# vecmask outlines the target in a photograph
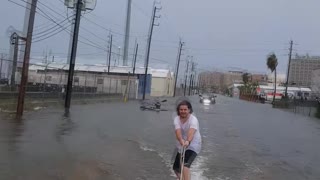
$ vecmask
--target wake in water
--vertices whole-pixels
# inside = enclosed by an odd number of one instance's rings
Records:
[[[176,151],[175,151],[172,153],[157,151],[155,147],[150,147],[150,144],[149,147],[146,143],[140,142],[136,142],[139,143],[140,150],[145,151],[154,152],[158,155],[157,156],[161,158],[163,162],[170,171],[171,173],[171,177],[175,178],[176,176],[173,171],[172,168],[173,164],[172,157],[174,153],[174,156]],[[205,159],[199,155],[192,166],[191,171],[191,176],[192,180],[209,180],[208,178],[203,175],[205,170],[203,167]]]

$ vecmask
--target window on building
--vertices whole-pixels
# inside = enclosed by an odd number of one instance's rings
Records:
[[[52,81],[52,76],[46,76],[45,80],[48,81]]]
[[[127,82],[129,81],[125,80],[121,80],[121,85],[127,85]]]
[[[104,84],[104,79],[100,78],[98,79],[97,80],[97,84]]]
[[[74,77],[74,83],[79,83],[79,77]]]

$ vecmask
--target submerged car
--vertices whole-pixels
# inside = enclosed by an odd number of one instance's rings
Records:
[[[215,97],[217,97],[213,95],[213,96],[206,95],[202,95],[201,97],[200,95],[200,103],[205,104],[215,104]]]
[[[166,109],[162,109],[161,107],[161,103],[163,102],[167,102],[167,100],[163,100],[161,101],[158,99],[157,99],[153,101],[142,101],[142,103],[140,107],[140,109],[144,111],[144,110],[148,110],[160,112],[161,111],[167,111]]]

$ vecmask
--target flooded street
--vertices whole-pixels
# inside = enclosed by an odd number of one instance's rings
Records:
[[[138,180],[147,179],[175,179],[171,170],[171,158],[175,142],[172,116],[173,118],[175,100],[170,99],[162,106],[170,110],[163,112],[140,111],[138,102],[97,104],[73,106],[69,118],[64,117],[64,109],[43,109],[36,112],[27,112],[22,122],[14,121],[9,115],[3,114],[0,117],[0,179],[25,180],[43,179],[62,180],[77,180],[134,179]],[[272,109],[270,105],[251,103],[225,97],[218,96],[216,105],[205,106],[198,103],[198,97],[192,97],[195,114],[198,117],[203,138],[203,149],[194,163],[192,169],[192,179],[234,180],[242,179],[288,179],[292,180],[311,179],[320,179],[320,121],[315,119],[276,109]]]

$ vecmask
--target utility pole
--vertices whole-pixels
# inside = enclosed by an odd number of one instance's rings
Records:
[[[189,90],[188,94],[190,97],[191,93],[192,84],[193,76],[194,66],[194,62],[191,62],[191,68],[190,77],[189,86]]]
[[[131,12],[131,8],[132,0],[128,0],[127,9],[126,23],[125,30],[124,47],[123,62],[123,66],[127,66],[128,64],[128,52],[129,44],[130,30],[130,26]]]
[[[119,67],[120,63],[121,51],[121,46],[118,46],[118,60],[117,64]]]
[[[189,67],[189,60],[187,60],[187,66],[185,74],[185,78],[184,87],[184,96],[186,96],[186,92],[187,82]]]
[[[288,69],[287,71],[286,86],[285,93],[285,97],[288,98],[288,94],[287,92],[289,84],[289,80],[290,68],[292,55],[293,41],[291,40],[290,42],[289,55]]]
[[[159,26],[159,24],[154,24],[155,18],[160,18],[160,16],[156,16],[156,14],[157,10],[161,10],[154,5],[151,21],[150,27],[149,30],[149,34],[148,38],[146,54],[145,67],[144,83],[143,92],[143,100],[145,100],[146,89],[147,81],[147,75],[149,62],[150,50],[152,37],[153,31],[154,26]]]
[[[76,16],[74,28],[74,32],[72,41],[72,45],[70,61],[69,68],[68,77],[68,81],[66,94],[65,103],[65,107],[66,111],[68,111],[70,107],[72,92],[73,77],[74,73],[75,64],[77,49],[78,38],[79,32],[80,22],[81,12],[83,4],[83,2],[82,0],[78,0],[76,6]]]
[[[139,48],[138,43],[136,43],[135,52],[133,66],[133,77],[135,75],[136,63],[137,58],[138,48],[138,46]]]
[[[197,65],[196,62],[194,68],[194,72],[193,85],[193,89],[196,89],[194,88],[198,89],[197,85],[197,81],[198,77],[197,79],[198,74],[196,69]],[[195,93],[194,91],[193,94]]]
[[[14,45],[14,51],[12,64],[11,75],[11,79],[10,84],[12,89],[14,87],[16,83],[15,80],[15,75],[17,66],[18,56],[18,50],[19,40],[19,36],[18,34],[14,32],[11,36],[11,45]]]
[[[72,4],[70,4],[72,8],[73,8],[72,10],[72,14],[71,18],[72,16],[71,22],[70,33],[69,46],[68,53],[67,64],[70,64],[71,58],[72,49],[74,33],[75,25],[75,18],[74,18],[76,15],[76,10],[74,8],[74,4],[71,5]],[[67,4],[66,4],[68,8],[69,8]],[[66,0],[65,2],[67,2]]]
[[[110,34],[109,47],[108,62],[108,74],[110,74],[110,65],[111,61],[112,49],[112,36],[113,38],[112,34]]]
[[[179,46],[177,58],[177,65],[175,75],[175,79],[174,88],[173,97],[175,97],[176,93],[176,88],[178,75],[180,62],[182,50],[182,48],[184,44],[183,41],[182,43],[180,39],[179,44]]]
[[[3,58],[4,58],[3,54],[1,54],[0,59],[0,81],[2,77],[2,70]]]
[[[200,93],[201,86],[201,82],[202,78],[201,77],[201,73],[199,73],[198,76],[197,81],[198,93]]]
[[[195,91],[194,93],[194,90],[197,89],[197,73],[195,69],[194,74],[192,85],[192,89],[193,89],[192,95],[194,95]],[[196,65],[195,64],[195,66],[196,66]]]
[[[38,0],[32,0],[31,2],[30,9],[30,13],[29,17],[27,30],[26,41],[24,57],[22,70],[22,74],[20,86],[19,91],[17,109],[17,116],[20,117],[23,115],[24,105],[24,101],[25,97],[26,87],[28,79],[28,74],[30,57],[30,53],[31,49],[32,39],[34,24],[36,9]]]

